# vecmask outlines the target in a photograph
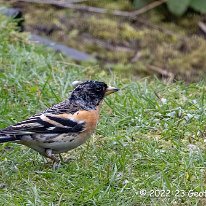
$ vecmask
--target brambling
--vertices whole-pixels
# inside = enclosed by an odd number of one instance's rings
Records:
[[[113,87],[108,86],[104,82],[92,81],[79,82],[75,81],[76,87],[68,98],[64,101],[49,108],[42,112],[16,124],[0,130],[0,143],[8,142],[11,141],[25,145],[35,150],[41,154],[59,164],[60,161],[55,154],[60,154],[66,152],[75,148],[86,142],[95,129],[99,118],[99,108],[105,96],[106,96],[119,90]]]

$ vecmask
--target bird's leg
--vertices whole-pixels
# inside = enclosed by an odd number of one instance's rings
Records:
[[[64,160],[61,154],[59,152],[59,157],[62,163],[64,162]]]
[[[54,161],[55,162],[59,162],[59,159],[52,153],[52,149],[46,149],[45,152],[45,156]]]
[[[52,160],[53,160],[53,169],[55,169],[59,168],[60,164],[60,160],[52,153],[52,149],[46,149],[45,152],[45,156]]]

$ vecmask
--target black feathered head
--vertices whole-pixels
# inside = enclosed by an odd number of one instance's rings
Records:
[[[81,83],[79,82],[78,86],[74,89],[72,93],[71,92],[70,100],[74,100],[75,102],[79,102],[80,104],[84,104],[89,106],[90,107],[94,107],[98,105],[102,101],[105,96],[115,92],[119,90],[117,88],[108,86],[106,83],[97,81],[92,81],[92,80],[90,81],[86,81]]]

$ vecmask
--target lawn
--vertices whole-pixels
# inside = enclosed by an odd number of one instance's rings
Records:
[[[38,205],[56,205],[122,205],[205,205],[206,195],[202,192],[206,191],[206,177],[205,128],[206,122],[205,109],[206,99],[205,88],[205,80],[197,83],[187,84],[180,82],[166,84],[154,78],[147,78],[135,81],[120,78],[114,74],[107,74],[98,70],[94,73],[95,68],[78,66],[63,57],[36,45],[30,43],[27,39],[27,34],[21,34],[14,31],[15,24],[4,17],[0,17],[0,115],[0,129],[32,115],[66,98],[72,89],[71,85],[72,81],[90,79],[104,80],[108,83],[121,89],[119,93],[110,96],[106,99],[102,108],[101,118],[95,133],[86,144],[64,155],[64,158],[72,157],[74,160],[64,164],[57,170],[53,170],[51,164],[46,164],[43,158],[34,151],[23,146],[11,143],[0,144],[0,205]]]

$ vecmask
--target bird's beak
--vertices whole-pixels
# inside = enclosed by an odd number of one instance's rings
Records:
[[[105,95],[106,96],[115,92],[119,91],[119,89],[114,87],[108,86],[106,90]]]

